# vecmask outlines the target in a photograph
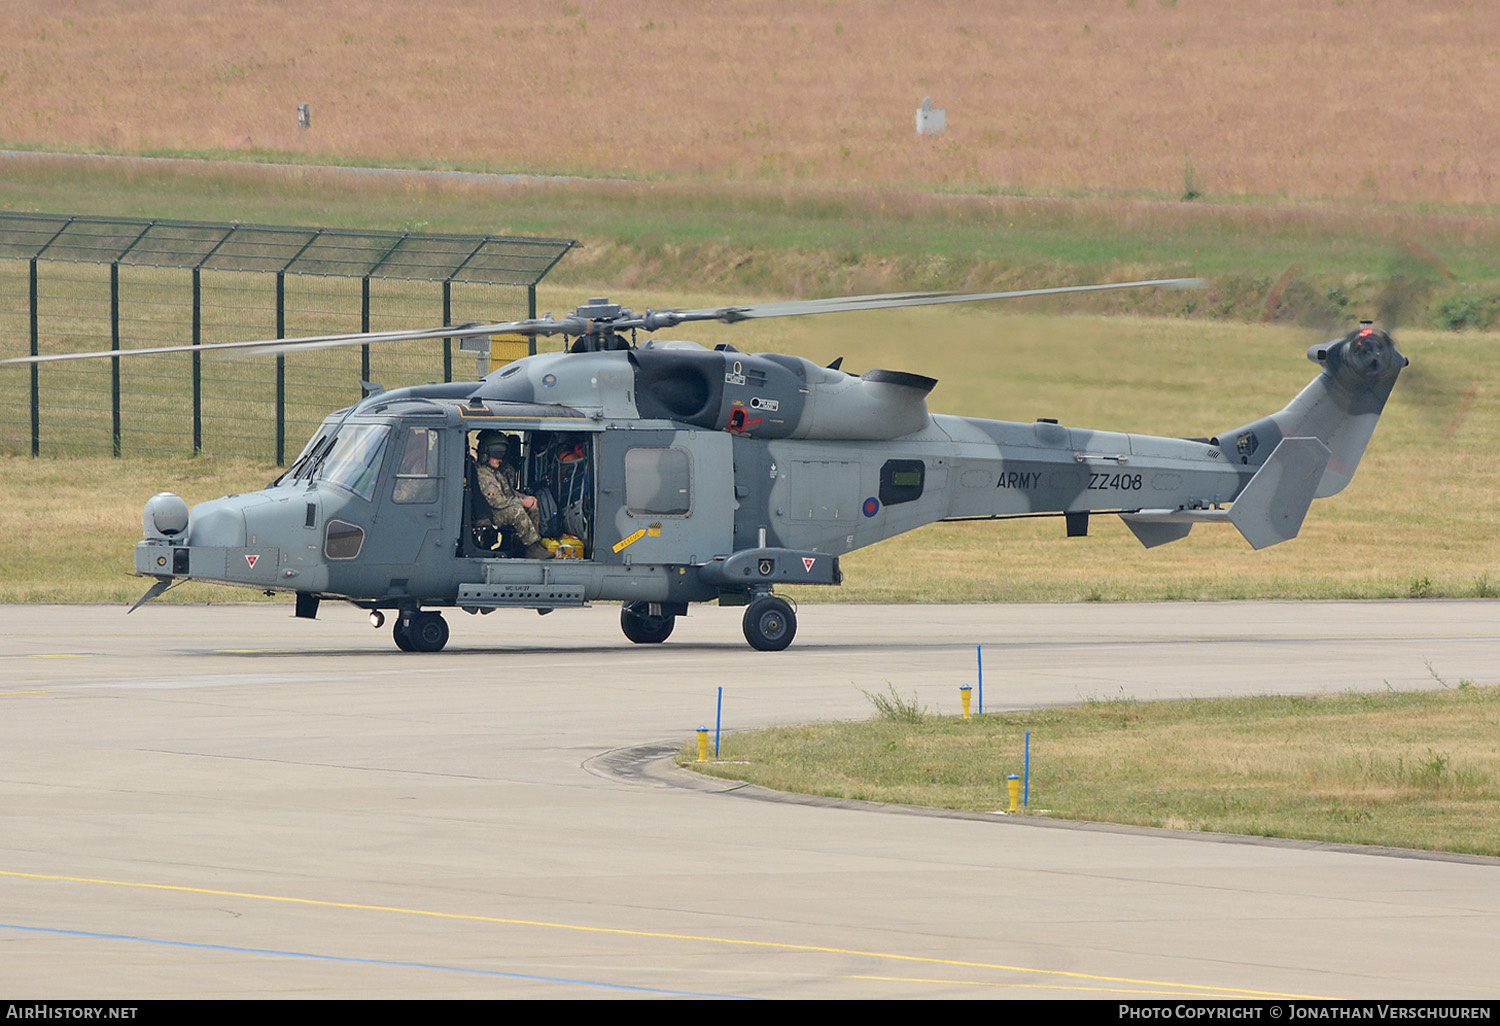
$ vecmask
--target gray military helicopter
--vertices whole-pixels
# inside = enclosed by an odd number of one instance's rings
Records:
[[[1148,548],[1185,538],[1195,523],[1229,522],[1258,550],[1296,536],[1313,498],[1331,496],[1349,484],[1405,360],[1388,334],[1369,323],[1308,351],[1319,373],[1283,410],[1207,438],[1170,438],[930,414],[925,399],[937,381],[914,373],[875,369],[858,375],[801,358],[637,337],[695,321],[724,321],[991,300],[1116,288],[1198,286],[1193,278],[996,293],[905,293],[710,309],[633,312],[600,298],[562,319],[224,344],[197,351],[253,348],[280,352],[431,337],[482,339],[501,332],[567,337],[567,351],[525,357],[477,380],[378,391],[327,418],[288,470],[264,489],[189,506],[170,492],[148,500],[134,573],[156,580],[132,610],[186,579],[295,593],[297,617],[315,618],[321,599],[341,600],[368,610],[377,629],[394,612],[393,638],[402,651],[437,652],[450,638],[444,607],[475,613],[522,607],[545,613],[598,600],[620,600],[622,632],[634,643],[663,643],[693,601],[745,606],[743,636],[758,651],[784,650],[797,632],[795,607],[773,591],[778,584],[840,584],[840,555],[935,521],[1059,515],[1069,536],[1085,535],[1091,514],[1117,514]],[[474,448],[482,431],[509,436],[518,488],[537,497],[543,535],[575,537],[579,558],[527,559],[479,529],[489,509],[477,496]],[[129,356],[114,351],[43,359]]]

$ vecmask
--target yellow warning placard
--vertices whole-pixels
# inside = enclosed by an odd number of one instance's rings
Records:
[[[613,547],[613,552],[618,553],[647,535],[647,530],[642,528],[617,543]]]

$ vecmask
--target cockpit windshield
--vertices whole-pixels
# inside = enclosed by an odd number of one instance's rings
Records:
[[[367,500],[372,498],[381,463],[391,430],[388,425],[352,424],[343,423],[344,418],[330,418],[318,430],[299,456],[282,476],[272,483],[272,487],[303,482],[325,481],[339,486]]]
[[[326,450],[339,426],[345,418],[339,414],[327,418],[306,444],[298,456],[279,477],[272,481],[269,487],[275,487],[307,479],[313,468],[318,457]]]
[[[391,430],[388,425],[347,424],[336,434],[325,456],[313,456],[309,472],[310,479],[332,483],[368,500],[372,497],[383,456]]]

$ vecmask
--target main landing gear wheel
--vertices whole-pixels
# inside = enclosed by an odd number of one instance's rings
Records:
[[[402,651],[437,652],[444,648],[450,636],[449,627],[440,613],[432,611],[414,613],[408,621],[403,617],[398,617],[393,627],[393,640]]]
[[[751,646],[760,651],[781,651],[789,646],[796,634],[796,617],[793,608],[786,600],[776,597],[767,597],[752,602],[746,610],[743,620],[744,635]]]
[[[665,641],[671,634],[675,625],[675,615],[661,613],[653,614],[649,611],[651,604],[646,602],[623,603],[621,611],[621,627],[624,634],[631,642],[638,644],[658,644]]]

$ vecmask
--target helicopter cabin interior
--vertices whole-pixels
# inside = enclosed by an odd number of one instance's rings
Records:
[[[480,435],[497,434],[512,441],[500,473],[519,494],[535,499],[534,520],[544,544],[560,558],[591,558],[593,551],[594,488],[593,434],[567,431],[499,431],[488,428],[466,432],[463,516],[459,555],[467,557],[520,557],[525,549],[512,527],[495,527],[490,507],[478,484]],[[424,460],[423,442],[414,438],[407,444],[414,449],[413,464]],[[395,487],[399,489],[407,466],[404,454]],[[425,443],[435,447],[435,437]]]

